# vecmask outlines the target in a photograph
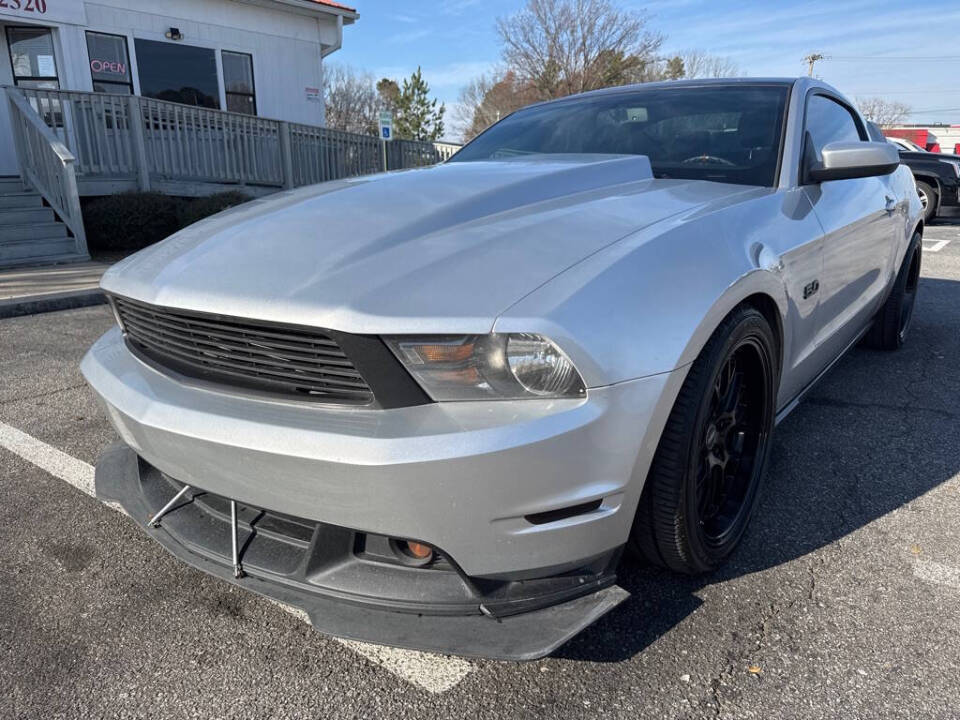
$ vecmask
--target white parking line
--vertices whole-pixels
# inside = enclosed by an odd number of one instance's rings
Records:
[[[451,689],[461,682],[469,673],[476,669],[473,664],[463,659],[416,651],[403,650],[336,638],[331,638],[377,665],[406,681],[431,693],[441,693]],[[0,446],[87,494],[94,497],[94,467],[7,424],[0,422]],[[304,621],[310,623],[306,614],[295,608],[279,603],[273,603]],[[122,511],[119,505],[109,504],[114,509]]]
[[[915,577],[933,583],[953,588],[960,590],[960,569],[932,561],[926,560],[915,560],[913,571]]]
[[[924,252],[930,252],[934,253],[940,251],[952,241],[948,239],[941,239],[937,240],[931,239],[924,239],[922,248]],[[928,246],[926,243],[934,243]]]

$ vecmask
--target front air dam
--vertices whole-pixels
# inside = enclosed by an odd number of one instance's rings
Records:
[[[374,606],[359,599],[308,590],[301,584],[287,582],[273,574],[245,564],[242,577],[237,578],[230,560],[222,550],[213,550],[214,545],[226,545],[229,541],[213,534],[226,532],[222,529],[208,531],[210,543],[198,543],[195,527],[189,543],[184,540],[183,524],[194,501],[187,498],[172,508],[156,528],[147,523],[159,508],[144,489],[148,486],[141,477],[142,463],[134,451],[120,441],[107,448],[97,463],[95,478],[96,495],[101,501],[118,503],[143,530],[177,558],[202,571],[243,588],[305,612],[314,628],[326,634],[348,639],[405,648],[464,656],[508,660],[532,660],[548,655],[628,597],[629,593],[615,584],[612,572],[601,576],[595,590],[549,606],[499,617],[486,614],[481,601],[469,612],[430,614]],[[205,526],[213,525],[205,518]]]

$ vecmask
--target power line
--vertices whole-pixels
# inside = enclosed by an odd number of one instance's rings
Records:
[[[830,56],[827,58],[817,58],[820,59],[828,59],[834,61],[854,61],[877,60],[906,61],[936,61],[951,60],[960,61],[960,55],[952,56]]]
[[[910,112],[911,115],[923,113],[948,112],[960,112],[960,107],[956,108],[943,108],[927,109],[911,111]]]

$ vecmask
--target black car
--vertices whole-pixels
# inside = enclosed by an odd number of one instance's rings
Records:
[[[946,207],[960,207],[960,155],[933,153],[921,150],[913,151],[906,150],[898,143],[891,143],[898,147],[901,163],[909,167],[914,176],[920,198],[924,208],[924,219],[928,221],[938,215]],[[878,126],[871,122],[867,122],[868,128],[871,139],[877,141],[887,140]]]

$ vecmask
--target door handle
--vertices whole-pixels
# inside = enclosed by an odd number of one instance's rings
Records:
[[[885,210],[890,213],[894,212],[897,208],[897,202],[895,198],[888,195],[885,198]]]

